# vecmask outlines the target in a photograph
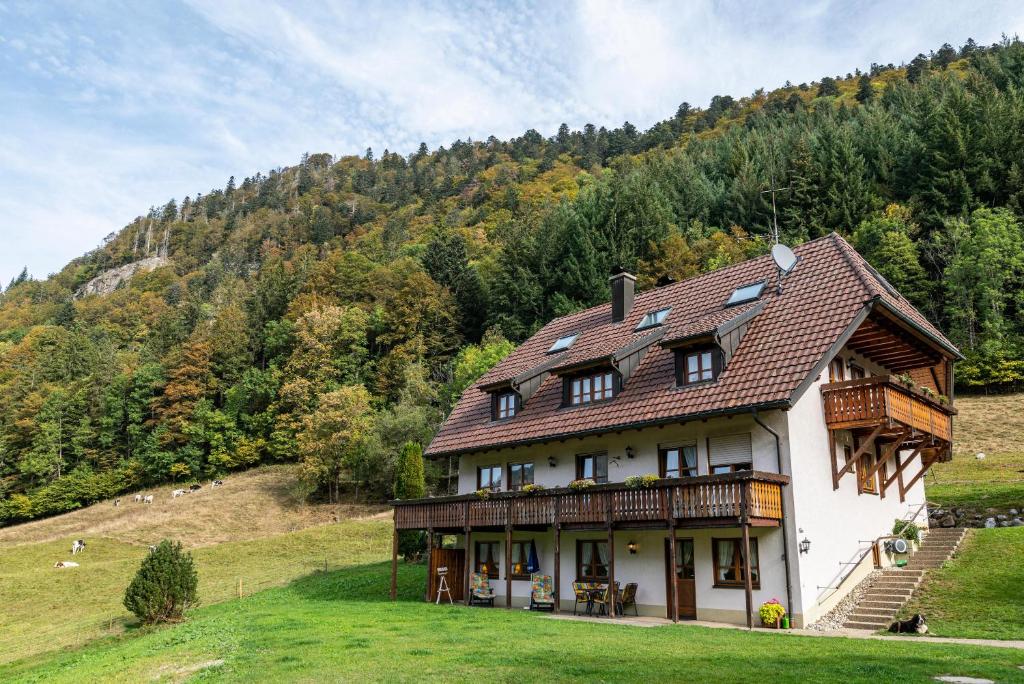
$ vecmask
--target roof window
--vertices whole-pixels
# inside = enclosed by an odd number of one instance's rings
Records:
[[[666,319],[671,309],[672,308],[666,308],[651,312],[647,312],[636,327],[634,331],[639,331],[645,329],[662,325]]]
[[[742,286],[733,291],[725,306],[731,306],[759,299],[761,296],[765,287],[765,280]]]
[[[558,338],[548,351],[547,353],[554,353],[564,351],[570,348],[578,337],[580,333],[575,333],[563,336]]]

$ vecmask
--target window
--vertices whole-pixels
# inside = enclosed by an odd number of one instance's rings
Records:
[[[608,582],[608,548],[607,541],[593,540],[578,540],[576,549],[577,569],[577,581],[604,583]]]
[[[677,539],[676,548],[676,575],[677,579],[686,580],[695,580],[695,574],[694,552],[692,539]]]
[[[742,539],[713,539],[714,587],[743,587],[745,582],[745,568],[742,557]],[[750,538],[751,581],[753,588],[760,589],[757,538]]]
[[[867,493],[877,494],[877,473],[872,477],[867,476],[874,464],[874,457],[870,454],[865,454],[860,457],[858,467],[859,478],[862,492]]]
[[[576,475],[577,479],[592,479],[598,483],[605,483],[608,481],[607,474],[607,453],[603,453],[585,454],[577,455],[576,459],[577,470]]]
[[[677,361],[677,385],[689,385],[713,380],[717,375],[717,368],[718,350],[707,348],[684,352],[678,352]]]
[[[667,317],[671,309],[669,308],[666,308],[645,314],[638,325],[636,326],[635,331],[658,326],[663,324]]]
[[[499,465],[490,465],[477,468],[477,489],[487,489],[493,491],[498,491],[501,487],[501,481],[502,467]]]
[[[668,478],[692,477],[697,475],[697,450],[695,444],[681,446],[663,447],[659,449],[659,466],[660,476]]]
[[[547,353],[555,353],[569,349],[578,337],[579,333],[575,333],[563,336],[558,338]]]
[[[499,542],[481,542],[479,541],[475,543],[475,572],[486,575],[490,579],[499,579]]]
[[[733,291],[725,306],[731,306],[759,299],[765,287],[765,281],[761,281],[740,287]]]
[[[865,371],[860,365],[850,364],[849,368],[850,372],[850,376],[852,380],[862,379],[866,377]]]
[[[511,575],[512,579],[529,580],[531,575],[529,564],[529,555],[532,544],[531,540],[513,541],[511,552]]]
[[[739,434],[710,437],[708,441],[708,452],[709,470],[711,474],[720,474],[752,469],[752,450],[750,433],[739,433]]]
[[[517,393],[513,392],[506,392],[495,395],[495,403],[493,417],[496,420],[502,420],[513,417],[517,411],[519,398]]]
[[[597,374],[573,378],[570,380],[569,405],[579,405],[613,398],[615,391],[615,374],[611,371],[606,371]]]
[[[509,491],[515,491],[520,489],[525,485],[534,483],[534,463],[513,463],[508,466],[509,473],[508,476],[508,487]]]
[[[829,369],[829,382],[841,382],[845,380],[845,369],[843,360],[837,357],[830,362]]]

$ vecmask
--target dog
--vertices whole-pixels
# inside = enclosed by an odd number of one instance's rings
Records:
[[[153,495],[148,495],[144,497],[143,496],[142,502],[145,504],[152,504],[153,502]]]
[[[143,496],[140,494],[136,494],[134,497],[134,501],[135,503],[139,503],[143,501]]]
[[[73,542],[71,551],[72,555],[76,555],[80,552],[85,551],[86,544],[84,540],[79,539]]]
[[[894,621],[888,630],[891,633],[911,633],[924,634],[928,632],[926,621],[924,616],[920,614],[916,614],[909,619],[902,621]]]
[[[183,489],[177,489],[172,492],[171,498],[177,498],[181,496],[183,496],[188,493],[188,491]]]
[[[201,489],[201,485],[197,483],[196,484],[192,484],[189,488],[189,492],[194,492],[200,489]]]

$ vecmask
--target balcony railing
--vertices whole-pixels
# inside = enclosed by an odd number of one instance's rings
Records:
[[[951,407],[894,381],[890,376],[879,376],[862,379],[824,384],[821,389],[823,396],[826,423],[829,429],[846,429],[877,425],[888,420],[894,427],[898,424],[936,437],[948,442],[952,442],[952,416],[956,413]]]
[[[661,480],[649,488],[630,488],[621,483],[598,485],[580,491],[562,488],[526,493],[514,492],[494,493],[483,499],[475,494],[440,498],[395,501],[395,524],[398,529],[461,530],[467,528],[491,528],[562,525],[573,527],[618,525],[623,526],[661,525],[673,521],[681,526],[701,524],[718,525],[749,521],[755,524],[775,524],[782,519],[782,486],[790,481],[787,476],[757,471],[743,471],[729,474]]]

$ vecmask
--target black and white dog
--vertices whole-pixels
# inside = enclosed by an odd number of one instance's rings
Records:
[[[80,552],[85,550],[86,542],[80,539],[73,542],[71,551],[72,555],[76,555]]]
[[[920,614],[916,614],[907,620],[893,622],[888,631],[892,633],[910,633],[925,634],[928,630],[927,624],[924,616]]]

